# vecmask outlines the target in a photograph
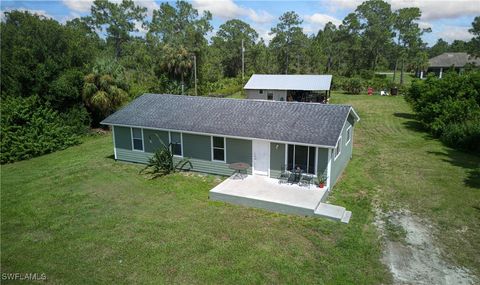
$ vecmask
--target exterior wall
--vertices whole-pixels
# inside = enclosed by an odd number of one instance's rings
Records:
[[[183,156],[185,157],[197,159],[211,161],[211,137],[207,136],[192,134],[183,134],[183,152],[184,150]]]
[[[208,173],[228,176],[232,175],[234,171],[228,167],[228,164],[234,162],[245,162],[252,165],[252,142],[248,140],[226,138],[226,163],[222,162],[212,161],[211,154],[211,136],[182,133],[183,143],[183,157],[188,157],[193,167],[189,170]],[[138,151],[132,150],[131,132],[129,127],[122,127],[114,126],[115,151],[119,160],[145,164],[155,151],[164,144],[169,145],[169,132],[155,130],[143,129],[144,151]],[[174,157],[175,164],[182,159],[182,157]],[[251,174],[251,167],[246,173]]]
[[[285,90],[263,90],[263,94],[260,94],[258,89],[247,89],[249,90],[245,90],[248,99],[258,99],[267,100],[267,96],[268,92],[273,92],[273,100],[276,101],[286,101],[287,99],[287,91]]]
[[[244,162],[252,165],[252,140],[247,140],[230,138],[226,138],[226,163]]]
[[[281,172],[281,167],[286,165],[285,164],[285,150],[286,146],[285,144],[277,143],[270,143],[270,177],[275,178],[279,177],[279,176]]]
[[[328,149],[326,148],[317,148],[317,176],[320,175],[327,175],[328,169],[327,171],[328,163]]]
[[[226,163],[222,162],[212,161],[211,155],[211,136],[184,133],[182,134],[183,144],[183,157],[189,158],[192,165],[191,170],[201,172],[228,176],[235,172],[228,168],[228,164],[236,162],[244,162],[252,165],[252,140],[247,140],[230,138],[226,138]],[[169,132],[163,131],[143,129],[143,135],[145,152],[132,150],[132,141],[130,128],[114,126],[115,144],[115,151],[119,160],[145,164],[155,151],[164,144],[169,145]],[[281,172],[281,167],[285,165],[286,144],[272,142],[270,145],[270,177],[277,178]],[[343,147],[340,155],[335,162],[332,155],[331,181],[332,185],[336,182],[351,156],[352,152],[352,141]],[[328,149],[322,148],[317,148],[317,174],[327,173],[328,157]],[[342,131],[342,141],[345,145],[346,139],[346,131],[347,127],[353,124],[353,118],[350,118]],[[175,162],[181,161],[182,157],[174,157]],[[247,171],[248,174],[252,174],[251,167]],[[352,138],[353,136],[353,126],[352,128]]]
[[[349,161],[352,156],[353,147],[354,127],[354,119],[352,115],[350,115],[347,120],[343,129],[342,130],[340,143],[342,144],[341,152],[337,159],[335,159],[335,155],[332,149],[331,166],[331,189],[335,185]],[[352,139],[347,143],[348,138],[346,137],[348,127],[352,126],[351,127],[352,134]]]
[[[144,142],[145,152],[152,153],[153,153],[160,148],[164,146],[168,146],[169,142],[169,137],[168,132],[155,130],[143,129]],[[116,131],[118,127],[116,127],[115,131]],[[125,128],[128,129],[130,128]]]

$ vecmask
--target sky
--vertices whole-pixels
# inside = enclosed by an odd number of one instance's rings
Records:
[[[212,25],[214,29],[208,36],[213,35],[221,24],[229,19],[238,18],[248,23],[268,42],[272,37],[269,33],[271,27],[276,25],[280,16],[286,11],[294,11],[302,17],[304,33],[315,34],[329,21],[338,25],[347,14],[354,11],[357,6],[363,1],[359,0],[321,0],[301,1],[283,0],[277,1],[267,0],[245,1],[223,0],[191,0],[192,5],[201,12],[208,9],[213,15]],[[422,12],[422,17],[419,23],[422,28],[430,27],[433,33],[424,34],[424,40],[431,46],[440,38],[450,42],[454,40],[468,40],[473,37],[468,31],[475,16],[480,16],[480,0],[387,0],[391,5],[393,10],[406,7],[419,7]],[[93,0],[35,0],[23,1],[1,0],[0,5],[3,20],[3,13],[12,9],[25,10],[48,17],[53,18],[63,23],[71,19],[89,14],[90,8]],[[133,0],[139,5],[147,8],[150,18],[154,9],[158,9],[160,3],[166,1],[152,0]]]

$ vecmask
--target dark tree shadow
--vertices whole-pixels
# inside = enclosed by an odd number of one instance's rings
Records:
[[[480,189],[480,158],[477,154],[455,150],[450,148],[443,152],[431,151],[427,151],[427,153],[435,155],[444,157],[442,160],[456,166],[461,167],[467,170],[467,176],[464,180],[465,185],[473,188]]]
[[[396,118],[397,117],[406,119],[415,120],[417,119],[415,114],[409,113],[397,113],[397,112],[393,114]]]
[[[427,131],[427,130],[424,126],[417,118],[415,114],[409,113],[398,113],[397,112],[393,113],[393,115],[398,118],[406,119],[407,120],[401,123],[407,128],[407,129],[422,133],[427,137],[429,138],[433,138]]]
[[[428,153],[433,154],[439,156],[444,156],[443,161],[448,162],[456,166],[461,167],[467,170],[467,177],[464,181],[465,185],[473,188],[480,189],[480,156],[475,153],[458,150],[447,147],[445,152],[427,151]],[[397,113],[397,112],[393,114],[395,117],[405,119],[402,123],[407,129],[422,133],[426,138],[430,139],[434,139],[434,138],[417,118],[416,114],[410,113]]]
[[[111,159],[115,160],[115,158],[114,154],[112,154],[107,156],[104,158]]]

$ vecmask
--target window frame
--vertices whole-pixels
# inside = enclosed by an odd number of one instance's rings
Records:
[[[272,101],[274,100],[274,92],[272,91],[267,91],[267,100]],[[271,96],[271,99],[269,99],[269,96]]]
[[[144,139],[144,135],[143,128],[134,127],[130,127],[131,135],[131,139],[132,151],[141,152],[145,152]],[[135,139],[140,139],[142,143],[142,148],[141,150],[137,149],[135,149],[134,142]],[[133,129],[140,129],[141,133],[141,138],[134,138],[134,134]]]
[[[263,94],[264,92],[264,90],[262,89],[260,89],[258,90],[259,94]]]
[[[183,148],[183,133],[181,132],[174,132],[175,133],[179,133],[180,135],[180,147],[181,155],[173,154],[172,141],[171,134],[172,132],[170,131],[168,132],[169,138],[170,150],[172,153],[174,157],[178,157],[183,158],[184,151]]]
[[[292,159],[292,167],[294,167],[296,163],[296,146],[303,146],[307,147],[307,157],[306,161],[307,165],[306,173],[309,175],[317,176],[317,168],[318,160],[317,162],[318,156],[318,147],[308,145],[296,144],[286,144],[285,157],[285,165],[287,169],[285,170],[289,171],[288,169],[289,161],[289,153],[288,149],[290,145],[293,146]],[[310,149],[313,149],[314,153],[313,169],[313,173],[309,173],[310,159]]]
[[[221,162],[226,163],[227,154],[226,149],[227,149],[226,144],[226,137],[218,136],[211,136],[211,161],[214,162]],[[220,149],[224,151],[223,160],[220,160],[214,159],[214,150],[216,149]],[[215,137],[216,138],[223,138],[224,145],[223,148],[217,147],[214,146],[214,142],[213,138]]]
[[[341,144],[342,138],[342,137],[341,135],[337,141],[337,143],[334,150],[334,160],[335,162],[340,155],[342,150]],[[338,154],[336,153],[337,151],[338,149]]]
[[[346,130],[347,141],[346,141],[345,145],[348,145],[348,142],[349,144],[352,138],[352,126],[350,125]]]

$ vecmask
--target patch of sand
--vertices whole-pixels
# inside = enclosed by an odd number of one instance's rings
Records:
[[[389,268],[393,276],[395,284],[442,284],[449,285],[478,284],[479,280],[466,269],[448,264],[442,257],[441,251],[436,245],[433,236],[433,226],[429,223],[415,216],[408,211],[393,212],[385,214],[377,211],[376,219],[375,223],[381,234],[385,242],[383,256],[383,261]],[[385,226],[385,219],[389,219],[389,222],[395,225],[400,226],[406,231],[405,241],[392,241],[388,239],[387,230]]]

